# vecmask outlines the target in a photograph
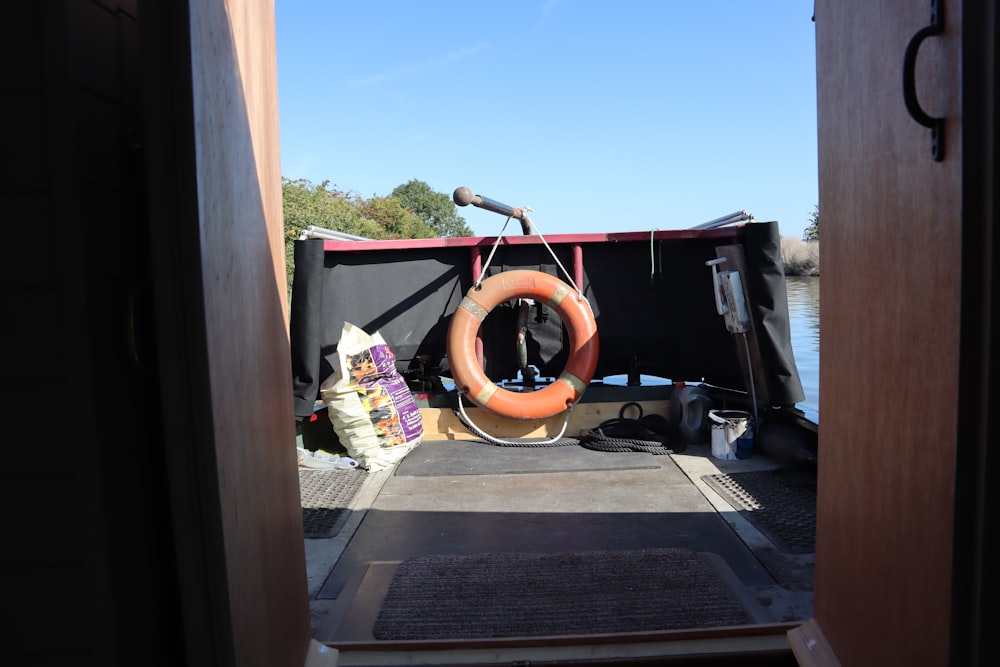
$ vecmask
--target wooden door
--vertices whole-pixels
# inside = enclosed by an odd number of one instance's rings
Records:
[[[972,157],[992,163],[995,147],[970,153],[965,128],[969,82],[994,70],[963,52],[963,2],[942,0],[933,3],[944,22],[940,34],[912,41],[933,17],[931,0],[827,0],[816,3],[821,252],[821,414],[814,619],[800,631],[831,651],[843,665],[943,664],[956,656],[956,627],[963,584],[954,576],[971,557],[959,547],[969,526],[956,533],[956,518],[966,501],[956,483],[968,468],[966,449],[978,446],[976,438],[960,439],[965,415],[959,397],[968,395],[971,375],[985,376],[969,363],[971,321],[982,306],[969,304],[970,279],[984,267],[967,258],[970,230],[985,230],[969,206]],[[904,55],[913,41],[913,93],[927,116],[945,119],[934,156],[931,130],[916,122],[904,102]]]
[[[311,636],[291,391],[278,142],[276,61],[273,4],[248,0],[211,0],[202,2],[143,4],[143,17],[150,25],[144,77],[148,84],[146,107],[151,224],[168,475],[188,664],[237,665],[303,665]]]
[[[930,21],[928,0],[865,0],[853,2],[820,2],[816,7],[821,239],[821,420],[814,616],[842,664],[947,664],[948,647],[959,349],[961,156],[958,91],[960,16],[957,3],[949,7],[945,34],[927,40],[918,54],[916,89],[929,114],[946,117],[942,161],[932,159],[930,132],[910,118],[902,98],[902,58],[910,39]]]

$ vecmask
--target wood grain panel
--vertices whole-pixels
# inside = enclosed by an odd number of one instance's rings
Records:
[[[235,0],[191,3],[194,118],[202,272],[211,399],[229,599],[236,665],[303,664],[310,631],[292,402],[290,360],[286,323],[282,216],[277,136],[277,93],[273,4]]]
[[[946,664],[948,636],[953,498],[953,465],[956,447],[961,223],[958,63],[960,13],[958,3],[950,3],[946,35],[928,40],[919,53],[917,90],[928,113],[948,116],[944,162],[931,160],[929,131],[909,118],[901,94],[902,57],[910,37],[929,22],[929,2],[902,0],[827,1],[816,6],[822,286],[821,373],[822,380],[815,616],[843,664]]]
[[[553,438],[563,432],[564,436],[574,438],[584,435],[605,421],[618,418],[623,407],[623,403],[579,403],[574,407],[564,433],[563,425],[566,420],[565,413],[543,420],[527,421],[516,421],[498,417],[486,410],[475,407],[466,408],[467,415],[478,428],[488,435],[503,439],[528,438]],[[438,408],[421,408],[424,439],[472,440],[479,438],[466,427],[452,409]],[[651,400],[642,402],[645,415],[670,415],[669,400]],[[637,418],[637,413],[633,408],[624,414],[625,418]]]

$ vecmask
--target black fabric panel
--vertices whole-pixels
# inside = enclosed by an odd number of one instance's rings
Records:
[[[323,301],[323,339],[320,376],[326,378],[334,370],[328,360],[333,358],[344,322],[351,322],[371,334],[379,331],[397,357],[397,365],[400,371],[417,367],[417,356],[426,356],[430,367],[441,366],[445,354],[447,330],[451,315],[472,283],[467,249],[435,248],[361,252],[328,253],[325,261]]]
[[[626,374],[634,357],[640,373],[678,380],[693,381],[703,380],[723,386],[741,388],[744,383],[732,340],[721,317],[716,314],[711,270],[704,263],[716,257],[715,246],[721,242],[710,239],[680,239],[638,243],[626,243],[585,246],[584,261],[589,279],[588,294],[596,310],[601,349],[598,375]]]
[[[640,373],[679,380],[706,381],[728,387],[743,388],[744,382],[732,336],[727,332],[723,319],[716,314],[711,271],[704,262],[716,258],[715,247],[721,241],[710,239],[683,239],[648,243],[587,244],[583,246],[584,277],[581,287],[594,312],[600,338],[600,354],[595,378],[626,373],[635,362]],[[512,307],[500,306],[484,322],[484,346],[488,375],[493,379],[516,377],[517,367],[513,337],[516,313]],[[568,337],[555,310],[545,309],[549,321],[543,324],[529,318],[529,362],[537,366],[544,377],[558,376],[567,363]],[[500,247],[487,274],[514,269],[532,269],[566,278],[543,246]],[[572,249],[553,247],[562,265],[572,272]]]
[[[790,322],[783,264],[781,256],[778,222],[749,224],[745,228],[745,255],[747,263],[747,286],[759,349],[764,366],[768,369],[767,379],[770,402],[774,405],[792,405],[804,400],[804,393],[798,373],[791,344]]]
[[[301,419],[311,415],[322,378],[318,377],[318,363],[322,342],[323,304],[322,300],[324,255],[324,244],[322,240],[315,239],[294,242],[295,275],[293,281],[290,308],[290,336],[294,405],[296,418]]]
[[[451,316],[471,282],[468,249],[412,249],[385,251],[323,253],[323,240],[295,241],[296,262],[290,322],[293,369],[293,382],[296,418],[311,416],[321,383],[333,373],[337,346],[345,322],[349,322],[372,334],[379,331],[397,357],[397,367],[401,372],[419,365],[416,357],[426,355],[428,367],[438,367],[444,362],[447,328]]]
[[[472,283],[470,247],[322,252],[322,240],[296,242],[296,272],[292,300],[291,336],[296,412],[298,418],[310,416],[321,383],[330,373],[343,324],[348,321],[371,333],[379,331],[396,355],[400,372],[418,367],[417,356],[426,356],[426,364],[447,377],[446,338],[451,315]],[[583,290],[595,314],[600,340],[600,354],[595,378],[627,373],[634,360],[640,373],[676,380],[699,381],[745,390],[738,348],[715,309],[711,271],[704,262],[716,258],[715,246],[732,244],[732,238],[701,238],[583,244]],[[771,367],[768,388],[773,401],[788,404],[804,400],[790,345],[787,302],[776,225],[756,223],[745,226],[748,286],[763,357]],[[556,311],[547,307],[532,309],[528,325],[529,363],[537,367],[544,378],[558,376],[567,363],[568,336]],[[496,306],[482,325],[487,373],[495,382],[517,376],[515,305],[509,303]],[[500,245],[486,275],[514,269],[532,269],[566,278],[542,245]],[[572,247],[558,244],[552,246],[563,266],[572,273]]]

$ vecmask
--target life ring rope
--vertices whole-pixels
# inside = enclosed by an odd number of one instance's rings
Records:
[[[558,446],[573,444],[578,444],[578,441],[571,440],[567,441],[563,437],[567,429],[572,411],[572,406],[568,407],[560,432],[554,437],[547,440],[533,441],[528,445],[523,441],[514,441],[497,438],[486,433],[469,417],[465,410],[460,392],[458,397],[458,411],[460,415],[460,419],[475,435],[492,444],[504,446],[531,446],[535,447]]]
[[[579,286],[577,286],[573,278],[566,269],[544,237],[538,229],[535,223],[525,216],[523,219],[535,233],[544,246],[547,250],[569,284],[581,299],[585,299]],[[504,232],[512,216],[508,216],[495,240],[487,259],[480,271],[480,276],[474,285],[474,289],[478,289],[481,285],[500,242],[502,240]],[[523,210],[528,211],[533,210],[529,207],[523,207]]]
[[[518,420],[544,419],[563,412],[577,402],[587,388],[597,366],[599,346],[596,322],[588,301],[556,277],[542,272],[526,270],[514,270],[493,275],[469,290],[452,317],[449,327],[447,343],[449,363],[457,389],[476,404],[500,416]],[[569,334],[570,340],[569,358],[565,368],[557,380],[539,391],[528,393],[513,392],[500,388],[486,376],[475,355],[475,338],[486,316],[499,304],[515,298],[531,298],[545,302],[557,311]]]

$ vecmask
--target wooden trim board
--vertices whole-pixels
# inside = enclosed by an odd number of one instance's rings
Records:
[[[562,414],[543,420],[517,421],[502,418],[480,408],[466,408],[466,412],[475,425],[489,435],[500,438],[543,438],[558,436],[566,416]],[[451,408],[421,408],[425,439],[480,439],[464,426]],[[623,403],[578,403],[571,413],[565,434],[566,437],[578,437],[609,419],[618,418]],[[645,415],[658,414],[666,417],[669,413],[669,400],[652,400],[641,402]],[[627,418],[638,417],[638,412],[630,408],[623,416]]]

